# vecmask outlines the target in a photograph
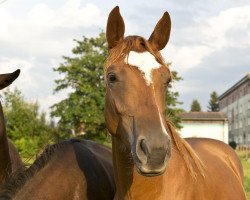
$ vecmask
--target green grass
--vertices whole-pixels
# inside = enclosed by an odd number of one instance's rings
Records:
[[[237,153],[239,156],[241,160],[243,166],[244,172],[244,187],[247,195],[247,199],[250,200],[250,151],[248,152],[237,152]]]

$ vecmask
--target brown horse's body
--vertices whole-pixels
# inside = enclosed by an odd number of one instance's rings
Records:
[[[125,26],[117,6],[111,12],[108,19],[106,35],[109,47],[109,56],[106,62],[105,69],[106,92],[105,109],[105,116],[107,127],[112,136],[113,164],[117,189],[115,199],[120,200],[128,199],[141,200],[234,200],[245,200],[246,198],[242,183],[243,175],[241,164],[234,151],[227,145],[221,142],[209,139],[182,139],[176,131],[173,125],[164,117],[165,107],[165,94],[168,84],[171,80],[171,74],[168,66],[164,61],[159,51],[163,49],[168,42],[171,26],[170,16],[165,12],[148,40],[138,36],[129,36],[124,38]]]
[[[0,186],[8,176],[19,169],[23,166],[18,152],[14,145],[8,140],[6,132],[4,115],[3,112],[1,102],[0,103]],[[9,85],[19,76],[20,70],[18,70],[14,72],[9,74],[0,74],[0,90],[8,86]]]
[[[108,200],[113,199],[115,191],[115,187],[113,175],[111,150],[99,144],[89,141],[70,140],[60,143],[48,148],[28,169],[15,175],[9,180],[8,180],[0,193],[0,200],[7,200],[11,199],[15,200],[57,200],[100,200],[98,199]]]
[[[184,200],[209,200],[213,199],[228,200],[242,200],[246,199],[243,189],[243,172],[238,158],[231,148],[229,146],[218,141],[206,139],[187,139],[187,142],[191,145],[193,150],[205,165],[203,173],[196,169],[192,173],[196,173],[194,178],[190,173],[179,150],[174,146],[170,160],[165,172],[163,175],[152,177],[146,177],[139,174],[133,165],[126,163],[129,155],[118,151],[115,147],[113,151],[115,157],[114,164],[114,168],[116,169],[117,191],[115,199],[120,200],[124,199],[147,200]],[[190,158],[190,164],[192,164],[192,158]]]

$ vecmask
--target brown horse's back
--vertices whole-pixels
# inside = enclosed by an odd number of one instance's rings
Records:
[[[86,179],[87,185],[87,196],[89,200],[97,200],[101,199],[105,200],[113,199],[115,192],[115,184],[113,172],[112,161],[112,154],[110,149],[104,146],[88,140],[83,140],[85,141],[77,142],[73,143],[73,146],[78,164]]]
[[[11,176],[0,190],[0,200],[45,200],[67,200],[71,199],[80,200],[109,200],[113,199],[115,192],[115,186],[112,165],[112,155],[110,150],[104,146],[90,141],[83,141],[72,139],[48,147],[36,160],[30,167]]]
[[[220,141],[211,139],[203,138],[187,138],[186,141],[188,142],[204,164],[206,173],[204,179],[208,180],[212,180],[211,183],[217,183],[217,185],[214,185],[208,189],[217,191],[221,193],[223,187],[227,186],[224,191],[226,197],[228,192],[231,193],[235,191],[236,198],[232,196],[231,200],[232,199],[245,199],[245,195],[243,191],[243,169],[240,161],[234,150],[228,145]],[[221,194],[217,194],[220,196],[221,198]],[[212,191],[215,193],[217,192]]]

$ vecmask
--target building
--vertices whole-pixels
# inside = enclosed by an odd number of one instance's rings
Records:
[[[234,141],[238,144],[243,145],[250,145],[250,73],[249,73],[239,81],[221,95],[219,97],[219,106],[221,111],[225,112],[228,118],[229,124],[229,141]]]
[[[224,113],[220,112],[189,112],[187,113],[183,113],[179,116],[183,119],[182,120],[181,126],[183,127],[180,131],[180,133],[181,137],[185,138],[189,137],[193,137],[210,138],[215,139],[228,143],[228,124],[227,117]]]

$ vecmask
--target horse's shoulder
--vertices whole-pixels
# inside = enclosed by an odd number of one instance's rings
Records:
[[[186,138],[185,140],[188,142],[195,152],[201,159],[205,163],[210,164],[208,163],[212,163],[215,167],[217,162],[218,167],[221,168],[221,166],[226,165],[233,170],[234,173],[242,180],[243,180],[243,171],[241,163],[235,151],[227,144],[221,141],[213,139],[205,138]]]

